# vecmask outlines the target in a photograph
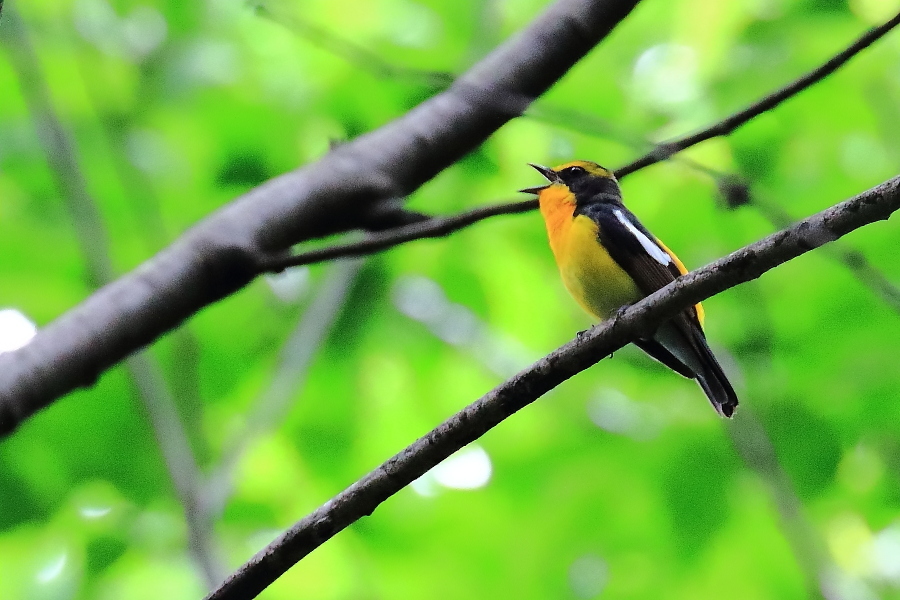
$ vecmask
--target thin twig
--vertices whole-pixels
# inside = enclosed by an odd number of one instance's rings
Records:
[[[740,111],[705,129],[690,135],[659,144],[653,151],[616,171],[617,177],[621,178],[640,169],[662,161],[678,152],[712,138],[727,135],[757,116],[774,108],[781,103],[817,83],[841,67],[852,58],[878,40],[900,23],[900,12],[885,23],[868,31],[845,49],[820,66],[777,91],[770,94]]]
[[[205,600],[247,600],[257,595],[294,564],[347,526],[372,512],[384,501],[456,451],[569,378],[592,365],[637,337],[644,335],[685,307],[752,279],[781,264],[876,220],[885,220],[900,207],[900,180],[898,176],[853,198],[838,204],[682,277],[620,313],[617,317],[595,327],[537,362],[470,405],[406,448],[300,521],[252,558]]]
[[[822,576],[834,568],[823,542],[804,513],[802,504],[791,481],[780,463],[764,426],[751,409],[743,408],[735,418],[733,427],[727,428],[734,447],[745,464],[758,475],[768,488],[779,517],[781,530],[807,580],[809,598],[833,600],[839,600],[833,595],[824,596],[823,591],[827,585]]]
[[[307,371],[343,306],[362,265],[359,260],[337,262],[322,284],[316,295],[281,349],[278,364],[267,388],[252,407],[245,426],[236,439],[226,445],[226,453],[208,479],[206,496],[211,515],[221,514],[230,493],[235,470],[246,451],[260,436],[278,425],[305,383]]]
[[[621,179],[639,170],[668,158],[688,148],[714,137],[727,135],[756,117],[825,78],[891,30],[900,22],[900,13],[888,22],[867,32],[844,50],[819,67],[788,85],[699,132],[658,145],[652,152],[614,171],[617,178]],[[444,236],[488,218],[503,215],[525,212],[538,208],[535,199],[477,208],[454,216],[439,216],[408,226],[388,230],[360,241],[339,244],[290,256],[278,257],[261,263],[261,269],[265,271],[279,271],[290,266],[308,264],[348,256],[360,256],[379,252],[403,243],[425,238]],[[617,137],[624,139],[626,134],[618,132]]]
[[[854,275],[858,281],[874,292],[896,313],[900,313],[900,290],[886,275],[873,265],[859,250],[842,246],[835,246],[826,249],[828,255],[842,264]]]
[[[432,71],[397,65],[386,60],[377,53],[348,39],[336,35],[325,28],[288,11],[273,12],[271,7],[266,2],[258,2],[253,7],[257,14],[288,29],[316,46],[341,58],[349,63],[361,68],[380,78],[390,79],[405,78],[415,80],[443,90],[453,83],[456,77],[453,73],[442,71]]]
[[[202,486],[202,478],[174,400],[169,393],[159,365],[147,351],[128,358],[126,364],[129,375],[147,413],[168,472],[183,510],[187,527],[189,552],[209,589],[213,588],[223,580],[227,570],[220,547],[214,533],[212,520]]]
[[[0,435],[9,433],[27,418],[69,391],[92,384],[103,371],[181,324],[197,311],[244,287],[259,273],[260,257],[276,255],[301,242],[367,227],[365,217],[377,207],[408,194],[481,144],[487,137],[527,107],[527,101],[517,111],[479,101],[470,90],[479,90],[479,97],[535,98],[545,91],[631,12],[639,0],[557,0],[521,32],[506,41],[447,88],[392,122],[336,147],[320,160],[268,181],[212,214],[141,266],[107,285],[45,327],[23,348],[0,355]]]
[[[293,266],[305,265],[345,257],[356,257],[375,253],[395,246],[408,241],[446,236],[463,228],[497,214],[511,214],[531,211],[537,207],[537,200],[527,200],[514,203],[481,207],[449,217],[434,217],[408,225],[369,235],[363,240],[335,245],[309,251],[299,254],[268,259],[260,263],[260,271],[278,272]]]
[[[98,287],[114,279],[105,224],[94,199],[89,193],[76,151],[67,132],[56,114],[36,54],[21,18],[14,9],[8,9],[4,30],[12,65],[16,69],[24,95],[36,125],[41,143],[61,196],[69,211],[85,261],[91,285]],[[137,395],[146,411],[167,469],[183,509],[188,528],[189,550],[208,587],[212,588],[221,582],[226,572],[224,564],[220,560],[211,525],[206,515],[198,487],[200,473],[174,401],[167,389],[158,365],[149,353],[143,352],[126,359],[126,368]]]
[[[258,15],[286,28],[301,38],[358,68],[382,79],[396,80],[401,78],[443,90],[458,78],[454,72],[420,69],[392,63],[373,51],[312,22],[287,11],[274,12],[265,2],[254,5]],[[566,107],[559,107],[538,99],[524,112],[523,117],[574,130],[584,134],[601,136],[638,148],[653,147],[652,143],[616,124],[593,114]],[[510,105],[527,104],[532,100],[521,95],[508,95],[499,99],[497,95],[484,95],[470,90],[479,102]],[[484,36],[487,31],[495,31],[488,26],[492,15],[497,9],[492,5],[497,0],[491,0],[482,4],[482,18],[478,20],[479,31],[473,39]]]
[[[108,114],[105,110],[105,91],[94,84],[96,76],[84,60],[77,60],[78,70],[90,100],[97,115],[108,147],[110,162],[129,200],[128,205],[146,247],[150,251],[157,251],[171,239],[163,218],[160,200],[155,191],[155,182],[129,158],[126,137],[128,128],[133,125],[133,115],[125,113]],[[208,455],[208,444],[199,422],[203,415],[200,388],[199,358],[201,343],[192,330],[190,324],[185,324],[173,332],[173,354],[179,358],[170,367],[170,379],[173,383],[173,389],[167,393],[180,399],[185,426],[198,456]],[[142,69],[141,76],[146,78],[146,72]]]
[[[776,229],[784,229],[797,221],[778,204],[763,201],[757,194],[751,192],[749,185],[741,176],[714,169],[685,157],[678,158],[693,169],[711,177],[715,182],[726,206],[730,208],[746,205],[752,206]],[[845,267],[859,282],[881,298],[893,310],[900,315],[900,288],[893,284],[887,276],[872,264],[860,251],[842,242],[823,248],[822,253]]]

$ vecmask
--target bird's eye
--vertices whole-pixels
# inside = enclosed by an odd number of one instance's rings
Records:
[[[577,166],[572,166],[563,170],[562,173],[569,176],[581,175],[580,174],[586,173],[586,171],[583,167]]]

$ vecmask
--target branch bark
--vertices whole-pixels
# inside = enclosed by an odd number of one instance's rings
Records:
[[[900,23],[900,12],[895,17],[884,24],[867,32],[845,49],[820,66],[780,89],[698,132],[660,144],[655,149],[634,161],[615,170],[616,177],[621,179],[639,170],[667,159],[680,152],[711,138],[728,135],[751,120],[817,83],[844,65],[852,58],[885,35]],[[413,224],[384,231],[357,242],[343,243],[290,256],[281,256],[265,261],[261,268],[271,271],[280,271],[292,266],[309,264],[346,256],[360,256],[375,253],[409,241],[426,238],[442,237],[491,217],[530,211],[538,208],[537,200],[526,200],[477,208],[456,215],[433,217]]]
[[[110,366],[171,330],[200,309],[243,287],[260,272],[259,262],[299,242],[337,232],[365,227],[367,214],[395,198],[401,198],[470,151],[510,119],[518,115],[606,35],[632,10],[638,0],[560,0],[518,35],[509,40],[444,91],[393,122],[332,150],[322,160],[266,182],[202,221],[173,244],[130,273],[108,285],[46,327],[25,348],[0,355],[0,433],[8,434],[29,416],[71,390],[92,384]]]
[[[406,242],[421,239],[443,237],[487,218],[501,214],[512,214],[531,211],[537,208],[537,199],[513,203],[484,206],[447,217],[434,217],[369,235],[364,239],[321,248],[294,255],[272,258],[261,263],[260,268],[265,271],[279,272],[291,267],[311,264],[346,257],[358,257],[376,253]]]
[[[717,123],[696,133],[660,144],[655,150],[616,171],[616,175],[621,178],[637,170],[667,159],[674,154],[689,147],[713,138],[728,135],[744,124],[817,83],[844,65],[855,56],[885,35],[900,23],[900,12],[885,23],[868,31],[849,46],[818,67],[787,85]]]
[[[684,276],[625,310],[617,317],[597,326],[543,358],[476,401],[403,450],[300,521],[255,556],[208,596],[205,600],[246,600],[257,595],[294,564],[355,521],[371,513],[384,501],[458,450],[567,379],[591,366],[636,338],[646,334],[684,308],[737,285],[756,278],[768,270],[876,220],[885,220],[900,207],[900,180],[898,176],[853,198],[838,204]]]

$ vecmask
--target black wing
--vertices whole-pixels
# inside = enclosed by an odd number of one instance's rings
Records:
[[[655,238],[624,206],[610,203],[599,203],[580,207],[577,211],[597,222],[599,239],[614,261],[632,278],[643,293],[648,295],[669,284],[682,274],[672,255],[657,243]],[[683,376],[697,380],[716,409],[725,416],[731,416],[738,402],[736,395],[721,367],[709,348],[699,320],[696,308],[692,306],[662,326],[652,338],[639,340],[634,343],[654,358]]]

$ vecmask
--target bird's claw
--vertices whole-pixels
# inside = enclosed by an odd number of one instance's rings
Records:
[[[628,308],[630,308],[631,304],[625,304],[616,309],[611,318],[612,322],[612,326],[615,326],[620,317],[625,313]]]

